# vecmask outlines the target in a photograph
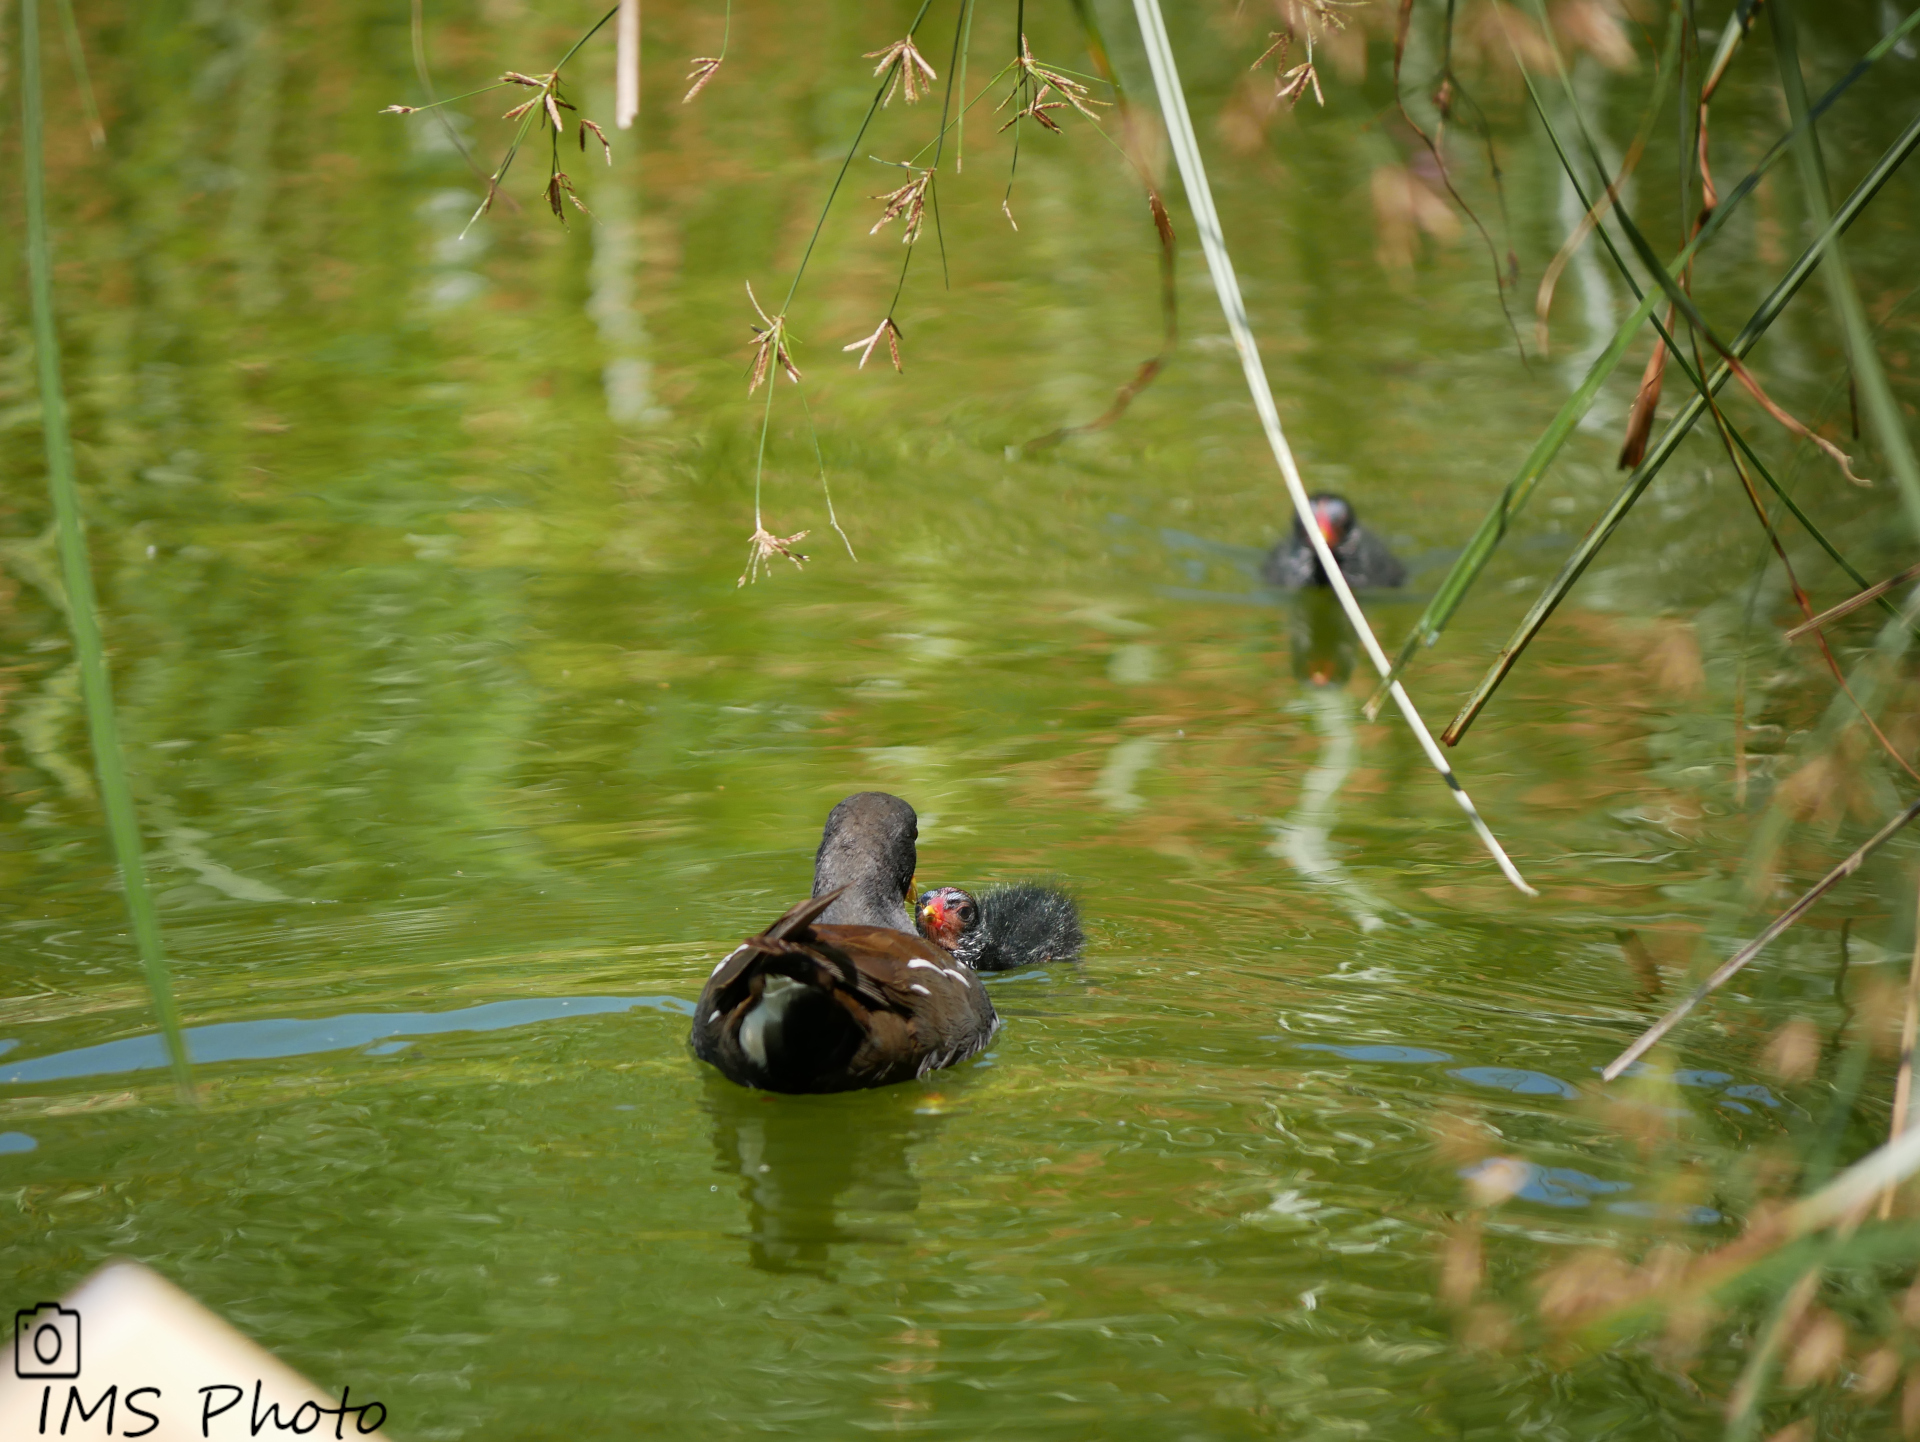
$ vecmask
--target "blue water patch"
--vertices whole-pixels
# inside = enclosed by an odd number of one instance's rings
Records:
[[[1321,1043],[1301,1043],[1297,1046],[1302,1050],[1328,1052],[1349,1060],[1388,1063],[1432,1063],[1453,1060],[1452,1055],[1443,1052],[1417,1047],[1383,1044],[1338,1045]]]
[[[1671,1079],[1678,1085],[1694,1087],[1717,1087],[1733,1080],[1732,1074],[1711,1070],[1683,1070],[1674,1072]]]
[[[575,1016],[620,1013],[643,1007],[691,1017],[694,1005],[676,997],[623,997],[533,998],[494,1002],[446,1012],[364,1013],[312,1019],[263,1019],[190,1028],[183,1033],[190,1059],[196,1064],[274,1059],[370,1046],[395,1037],[503,1029]],[[169,1064],[162,1037],[152,1033],[0,1065],[0,1084],[42,1082],[163,1068]]]
[[[1469,1067],[1451,1070],[1447,1075],[1479,1085],[1523,1095],[1556,1096],[1571,1099],[1577,1098],[1578,1093],[1572,1085],[1549,1075],[1528,1070],[1498,1067]]]
[[[1783,1103],[1762,1084],[1724,1085],[1733,1081],[1733,1075],[1722,1071],[1703,1069],[1686,1069],[1671,1073],[1671,1080],[1677,1085],[1705,1089],[1722,1088],[1718,1102],[1721,1107],[1752,1116],[1754,1110],[1743,1102],[1751,1101],[1770,1108],[1779,1108]],[[1636,1062],[1622,1072],[1623,1076],[1652,1074],[1644,1062]],[[1602,1069],[1597,1066],[1592,1069],[1597,1072]]]
[[[1695,1205],[1686,1205],[1637,1200],[1623,1200],[1608,1203],[1606,1209],[1611,1213],[1649,1219],[1677,1221],[1692,1225],[1712,1225],[1723,1220],[1721,1213],[1710,1207]]]
[[[20,1045],[20,1042],[16,1039],[0,1039],[0,1055],[4,1055],[8,1052]]]
[[[1558,1207],[1582,1207],[1589,1204],[1593,1196],[1632,1190],[1629,1183],[1600,1179],[1571,1168],[1550,1168],[1534,1167],[1527,1183],[1516,1195],[1523,1199]]]
[[[1527,1180],[1513,1195],[1517,1198],[1560,1208],[1587,1207],[1596,1195],[1605,1195],[1632,1190],[1629,1183],[1598,1178],[1572,1168],[1539,1166],[1526,1163],[1528,1173]],[[1470,1179],[1493,1166],[1510,1166],[1514,1164],[1511,1158],[1494,1158],[1462,1170],[1458,1175]]]
[[[0,1154],[29,1152],[37,1149],[38,1143],[33,1137],[25,1133],[16,1131],[0,1132]]]
[[[980,974],[980,979],[984,985],[993,985],[998,983],[1031,979],[1046,979],[1050,974],[1043,969],[1032,969],[1018,973],[1005,972],[986,974]]]

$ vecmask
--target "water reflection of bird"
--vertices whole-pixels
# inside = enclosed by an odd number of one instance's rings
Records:
[[[1406,569],[1378,537],[1361,526],[1349,501],[1333,493],[1318,493],[1310,498],[1314,520],[1350,586],[1357,589],[1401,587],[1406,579]],[[1329,584],[1297,513],[1289,536],[1275,545],[1261,564],[1261,577],[1270,584],[1294,590]]]
[[[1316,687],[1343,686],[1351,677],[1356,659],[1353,629],[1328,588],[1301,591],[1287,602],[1288,639],[1292,670],[1296,679]]]
[[[976,895],[957,887],[942,887],[922,893],[915,912],[921,934],[976,970],[995,971],[1015,969],[1052,961],[1076,959],[1085,942],[1073,896],[1057,885],[1028,882],[988,887]]]
[[[694,1054],[737,1083],[766,1090],[797,1093],[842,1091],[908,1080],[972,1056],[986,1046],[999,1022],[979,978],[945,952],[913,933],[907,905],[916,863],[917,817],[905,800],[873,791],[845,798],[829,815],[816,859],[813,895],[718,964],[698,1002],[690,1039]]]
[[[931,1138],[942,1119],[921,1103],[895,1094],[825,1098],[776,1097],[727,1086],[715,1080],[707,1095],[720,1174],[738,1179],[748,1214],[749,1263],[762,1271],[829,1274],[834,1245],[899,1243],[908,1239],[903,1224],[919,1206],[920,1189],[910,1163],[910,1148]]]

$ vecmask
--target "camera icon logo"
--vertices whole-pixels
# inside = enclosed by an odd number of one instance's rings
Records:
[[[77,1311],[61,1307],[57,1302],[43,1302],[32,1309],[16,1311],[14,1362],[16,1375],[23,1379],[69,1379],[78,1377],[81,1369],[81,1317]]]

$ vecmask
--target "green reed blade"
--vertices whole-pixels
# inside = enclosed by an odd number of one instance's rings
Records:
[[[70,62],[72,66],[91,143],[96,150],[105,146],[106,136],[98,109],[83,45],[74,15],[71,0],[56,0],[56,8]]]
[[[1522,653],[1681,442],[1707,406],[1703,394],[1696,394],[1668,427],[1558,573],[1538,597],[1482,681],[1442,735],[1448,745],[1456,744]],[[1920,142],[1920,117],[1915,118],[1859,185],[1813,243],[1769,295],[1727,348],[1735,358],[1743,356],[1755,345],[1811,273],[1833,239],[1845,231]],[[1731,376],[1730,366],[1721,364],[1706,384],[1716,394]]]
[[[1643,299],[1632,314],[1620,325],[1577,388],[1562,405],[1466,545],[1400,647],[1389,674],[1366,703],[1366,714],[1372,718],[1385,698],[1388,685],[1398,678],[1420,648],[1435,643],[1503,539],[1510,519],[1523,508],[1559,451],[1589,410],[1597,394],[1625,354],[1654,307],[1652,299]],[[1670,29],[1662,61],[1662,73],[1677,81],[1677,55],[1681,28],[1677,16]],[[1694,237],[1673,264],[1682,267],[1706,237]],[[1665,87],[1648,109],[1644,130],[1664,105]]]
[[[104,809],[136,942],[175,1079],[184,1097],[191,1097],[191,1072],[172,993],[171,980],[143,861],[141,837],[125,769],[100,631],[79,501],[53,305],[52,268],[46,217],[38,0],[24,0],[21,7],[24,183],[26,203],[26,237],[33,332],[48,472],[68,614],[80,668],[84,701]]]
[[[1388,677],[1367,703],[1367,715],[1375,715],[1391,681],[1398,679],[1420,647],[1434,645],[1503,540],[1510,519],[1518,513],[1589,409],[1598,393],[1656,307],[1658,296],[1648,295],[1622,323],[1577,390],[1563,404],[1472,537],[1401,646]],[[1697,236],[1681,251],[1668,270],[1677,273],[1720,228],[1791,145],[1891,48],[1920,25],[1918,7],[1863,55],[1806,115],[1795,118],[1791,129],[1772,145],[1750,172],[1729,192]]]
[[[1698,335],[1704,337],[1711,348],[1725,357],[1730,354],[1697,307],[1690,294],[1661,263],[1623,203],[1617,203],[1609,209],[1641,263],[1672,304]],[[1589,158],[1604,182],[1607,171],[1557,46],[1551,46],[1558,76]],[[1549,121],[1529,72],[1522,68],[1522,76],[1535,109],[1548,129],[1550,139],[1568,174],[1578,187],[1577,175]],[[1551,37],[1553,30],[1542,0],[1533,0],[1544,33]],[[1595,225],[1605,241],[1604,222]]]
[[[1851,367],[1874,435],[1900,489],[1910,525],[1920,534],[1920,468],[1884,369],[1842,245],[1836,242],[1828,249],[1821,271],[1832,305],[1842,319]],[[1810,217],[1816,226],[1825,225],[1829,212],[1827,179],[1814,124],[1800,125],[1809,108],[1797,49],[1794,20],[1789,0],[1778,0],[1768,7],[1782,83],[1797,138],[1793,148]]]
[[[1806,530],[1837,564],[1865,588],[1865,578],[1847,561],[1775,479],[1737,428],[1724,416],[1719,417],[1721,425]],[[1705,382],[1665,323],[1648,311],[1660,341],[1666,345],[1672,362],[1704,399],[1706,395]],[[1652,307],[1658,298],[1655,292],[1644,292],[1601,222],[1594,227],[1621,277],[1641,306]],[[1582,205],[1591,208],[1591,204],[1555,128],[1535,96],[1535,109]],[[1897,617],[1902,613],[1891,603],[1880,597],[1883,609]],[[1795,135],[1811,134],[1807,125],[1796,126]]]

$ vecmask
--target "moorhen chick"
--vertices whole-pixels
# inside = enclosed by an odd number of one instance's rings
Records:
[[[700,996],[689,1041],[695,1054],[738,1084],[781,1093],[823,1093],[881,1086],[920,1077],[974,1055],[986,1046],[1000,1022],[973,971],[915,933],[906,905],[916,864],[917,817],[905,800],[871,791],[847,797],[830,812],[816,858],[813,895],[719,962]]]
[[[1318,526],[1350,587],[1355,589],[1394,588],[1405,584],[1406,568],[1377,537],[1360,525],[1351,504],[1339,495],[1322,492],[1310,497],[1312,510]],[[1296,514],[1289,537],[1277,543],[1262,562],[1261,577],[1270,584],[1292,590],[1329,584],[1300,519]]]
[[[1009,970],[1051,961],[1076,959],[1085,942],[1073,897],[1059,887],[1036,883],[1018,883],[984,889],[977,897],[958,887],[942,887],[921,894],[915,912],[921,934],[978,971]]]

